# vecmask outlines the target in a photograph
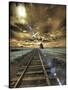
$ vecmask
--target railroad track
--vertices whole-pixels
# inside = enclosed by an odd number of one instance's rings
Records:
[[[27,87],[42,86],[47,86],[54,85],[58,85],[57,78],[58,77],[54,77],[50,75],[50,66],[49,68],[47,64],[43,62],[43,56],[42,52],[38,49],[33,49],[33,50],[20,58],[19,57],[16,61],[16,68],[14,70],[15,73],[16,71],[15,76],[16,77],[11,77],[10,75],[10,79],[9,83],[10,83],[9,87],[12,88],[18,88],[19,86],[19,88],[23,87]]]

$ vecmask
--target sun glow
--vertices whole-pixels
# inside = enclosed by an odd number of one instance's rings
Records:
[[[27,18],[26,17],[26,10],[24,4],[23,6],[21,5],[20,4],[17,8],[17,12],[19,17]]]

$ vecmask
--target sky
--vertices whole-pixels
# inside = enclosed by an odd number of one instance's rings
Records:
[[[31,47],[39,47],[40,43],[42,43],[44,47],[65,47],[66,45],[65,46],[66,36],[66,6],[64,5],[59,5],[45,4],[29,3],[24,3],[14,2],[10,2],[9,7],[9,15],[10,23],[9,21],[10,29],[9,27],[10,35],[10,46],[16,46]]]

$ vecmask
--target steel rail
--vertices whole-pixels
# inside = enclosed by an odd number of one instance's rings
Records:
[[[32,57],[31,54],[29,60],[22,73],[18,79],[14,86],[14,88],[18,87],[18,86],[22,79],[26,71],[29,66],[34,55]]]
[[[49,80],[47,72],[43,63],[43,62],[42,58],[40,54],[40,50],[38,50],[39,57],[41,62],[44,73],[44,75],[48,85],[51,85],[50,80]]]

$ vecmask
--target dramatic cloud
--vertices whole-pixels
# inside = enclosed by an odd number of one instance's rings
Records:
[[[50,46],[54,47],[65,47],[65,43],[66,31],[66,6],[62,5],[51,5],[41,4],[25,3],[18,3],[14,2],[16,3],[10,3],[10,17],[9,15],[10,19],[10,37],[11,41],[13,41],[13,39],[20,40],[21,40],[21,44],[22,43],[25,41],[26,44],[27,40],[29,44],[30,42],[32,46],[32,43],[43,42],[46,47],[45,43],[46,45],[47,43],[48,48],[49,46],[52,47]],[[13,42],[11,42],[13,43],[15,42]],[[53,46],[52,44],[53,42]],[[56,45],[57,43],[57,46]]]

